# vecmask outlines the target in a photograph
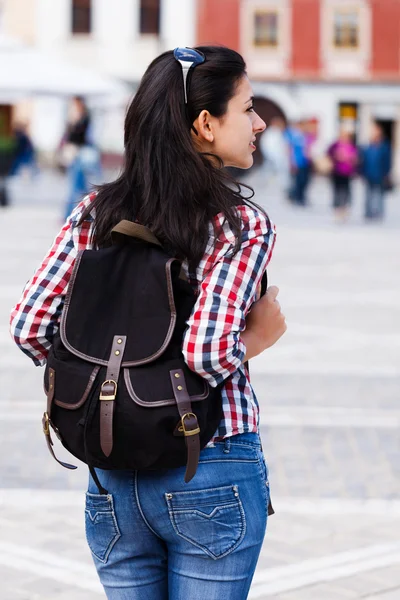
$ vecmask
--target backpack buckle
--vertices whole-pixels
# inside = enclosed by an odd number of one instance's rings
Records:
[[[184,436],[191,436],[196,435],[200,433],[200,428],[198,427],[197,416],[193,413],[185,413],[181,418],[182,425],[178,428],[179,431],[184,433]],[[195,424],[197,424],[197,427],[194,429],[189,429],[189,430],[185,428],[185,418],[192,418],[195,420]]]
[[[50,423],[49,416],[47,412],[45,412],[43,416],[42,422],[43,432],[46,436],[49,436],[50,434]]]
[[[101,386],[100,394],[99,399],[102,400],[107,401],[111,401],[115,400],[117,392],[117,382],[113,380],[109,379],[105,380]],[[104,386],[109,385],[113,385],[113,389],[112,391],[110,390],[107,394],[106,390],[103,390]]]

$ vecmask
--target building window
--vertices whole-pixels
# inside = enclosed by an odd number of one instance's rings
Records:
[[[274,48],[278,46],[278,15],[277,11],[257,11],[254,15],[254,45],[260,47],[270,47]]]
[[[334,47],[339,48],[345,48],[355,49],[359,47],[359,15],[356,10],[350,11],[344,11],[336,10],[334,16]]]
[[[140,34],[154,34],[158,35],[160,32],[160,0],[141,0],[140,5]]]
[[[87,34],[91,32],[91,0],[72,0],[72,34]]]

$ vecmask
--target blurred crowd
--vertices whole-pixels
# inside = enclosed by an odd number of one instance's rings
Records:
[[[100,152],[94,140],[92,123],[89,111],[85,101],[82,97],[76,96],[71,101],[65,130],[56,152],[55,161],[56,167],[66,174],[68,178],[68,194],[65,202],[64,219],[70,214],[75,206],[89,190],[93,182],[101,178],[101,157]],[[10,143],[8,147],[7,154],[3,153],[3,158],[0,164],[0,206],[7,206],[9,202],[6,183],[6,178],[23,174],[27,174],[34,178],[39,172],[36,150],[28,132],[29,128],[27,123],[18,122],[14,124]]]
[[[295,205],[306,207],[308,203],[307,193],[311,179],[316,173],[330,178],[332,189],[332,205],[336,220],[343,223],[348,218],[351,205],[352,179],[359,175],[365,182],[364,216],[366,220],[379,220],[384,218],[385,193],[393,188],[390,177],[391,165],[391,147],[380,125],[375,122],[371,123],[369,143],[359,147],[355,142],[354,130],[349,126],[342,125],[337,139],[329,147],[321,149],[315,120],[302,120],[288,124],[282,117],[274,117],[261,138],[260,145],[264,160],[262,168],[266,169],[268,176],[275,178],[284,196]],[[101,179],[101,167],[100,152],[95,142],[90,114],[83,97],[74,97],[71,101],[65,130],[56,153],[56,164],[68,177],[68,195],[65,201],[64,217],[68,216],[84,194],[88,193],[91,183]],[[35,177],[39,171],[35,149],[28,132],[27,123],[16,123],[13,130],[12,151],[7,162],[3,160],[0,166],[0,205],[8,205],[6,177],[17,175],[22,172],[30,172],[31,177]]]
[[[347,220],[351,203],[351,181],[357,175],[362,177],[365,182],[364,216],[366,220],[381,220],[384,216],[384,207],[385,193],[393,188],[390,178],[391,164],[391,145],[385,137],[382,127],[376,122],[371,122],[369,143],[359,147],[355,142],[355,132],[351,127],[343,125],[336,140],[327,148],[321,151],[316,132],[316,124],[314,120],[303,120],[287,125],[282,117],[274,117],[261,139],[261,146],[265,168],[276,177],[283,192],[290,201],[299,206],[307,206],[307,192],[312,175],[317,174],[329,176],[332,186],[332,204],[336,219],[341,222]]]

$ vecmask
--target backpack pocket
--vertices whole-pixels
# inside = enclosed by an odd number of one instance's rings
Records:
[[[72,356],[64,360],[51,351],[48,357],[44,378],[44,391],[48,393],[50,382],[50,367],[53,371],[52,382],[54,386],[54,393],[51,404],[48,410],[51,423],[57,436],[70,453],[82,461],[86,462],[85,430],[91,399],[99,393],[100,381],[100,372],[101,366],[83,362]]]
[[[60,407],[69,410],[75,410],[81,407],[88,398],[100,369],[100,365],[95,365],[81,361],[67,360],[66,361],[56,358],[54,354],[48,356],[44,379],[44,385],[45,393],[48,394],[49,384],[49,368],[54,368],[55,390],[53,403]]]
[[[175,358],[177,359],[161,360],[156,363],[128,369],[124,368],[124,380],[127,391],[131,399],[137,404],[144,407],[171,406],[175,406],[176,402],[170,379],[170,371],[177,369],[182,369],[184,373],[186,386],[192,402],[199,402],[207,399],[210,392],[207,382],[198,375],[191,371],[184,362],[183,358]]]

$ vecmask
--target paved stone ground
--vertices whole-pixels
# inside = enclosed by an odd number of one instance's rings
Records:
[[[356,182],[354,209],[349,224],[335,225],[330,210],[330,191],[325,181],[315,181],[310,190],[311,205],[304,210],[285,203],[272,181],[268,185],[261,170],[250,175],[257,192],[256,200],[267,207],[278,228],[278,240],[269,279],[280,287],[280,300],[288,319],[288,334],[273,348],[251,362],[252,380],[261,404],[261,431],[270,471],[270,481],[276,514],[269,522],[268,531],[249,599],[304,600],[338,600],[353,599],[396,600],[400,598],[399,402],[400,382],[400,195],[389,196],[386,222],[366,225],[362,220],[362,187]],[[67,473],[50,458],[41,433],[40,415],[44,405],[41,370],[33,368],[9,340],[7,320],[9,310],[59,228],[66,183],[58,176],[45,174],[32,181],[16,180],[10,185],[13,205],[0,213],[0,358],[0,435],[0,556],[1,600],[95,600],[103,597],[84,539],[83,505],[86,477],[84,465],[74,473]]]

